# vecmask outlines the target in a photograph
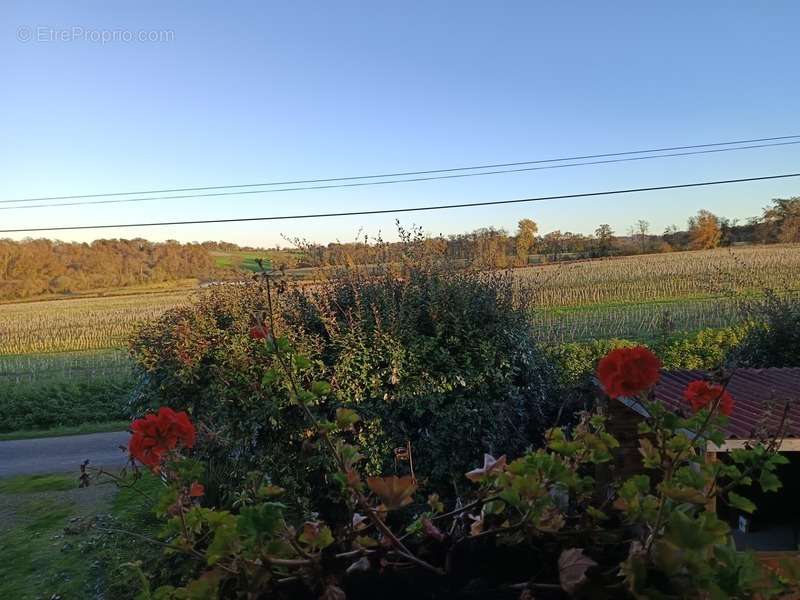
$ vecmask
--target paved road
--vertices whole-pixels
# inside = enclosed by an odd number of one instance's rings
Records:
[[[79,471],[79,465],[88,458],[91,466],[112,468],[122,466],[126,461],[127,455],[119,449],[119,445],[127,445],[129,434],[125,432],[103,433],[12,441],[0,441],[0,477],[12,475]]]

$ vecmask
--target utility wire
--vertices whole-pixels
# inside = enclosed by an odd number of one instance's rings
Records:
[[[294,185],[314,183],[325,183],[369,179],[380,179],[390,177],[401,177],[486,169],[513,167],[526,165],[624,156],[662,152],[756,143],[800,138],[799,134],[792,135],[757,138],[742,140],[636,150],[619,152],[513,162],[417,171],[393,172],[365,175],[341,177],[240,184],[197,187],[171,188],[122,192],[28,198],[12,200],[0,200],[0,203],[17,203],[117,196],[163,193],[172,193],[254,187],[263,187],[281,185]]]
[[[541,201],[592,197],[698,187],[800,177],[800,172],[794,173],[712,181],[613,190],[517,199],[416,207],[355,211],[256,217],[140,223],[45,227],[0,230],[0,233],[12,233],[81,230],[182,225],[264,221],[290,220],[399,213],[440,210],[537,202]]]
[[[316,186],[277,188],[262,190],[245,190],[199,194],[156,196],[137,198],[120,198],[108,200],[91,200],[71,202],[50,203],[19,206],[0,206],[0,210],[11,210],[109,204],[127,203],[177,199],[189,199],[299,191],[385,185],[401,183],[429,181],[523,172],[634,161],[733,151],[758,148],[800,144],[800,140],[795,141],[781,142],[724,148],[720,148],[620,158],[540,166],[454,174],[379,181],[367,181]],[[0,201],[2,203],[11,201]]]

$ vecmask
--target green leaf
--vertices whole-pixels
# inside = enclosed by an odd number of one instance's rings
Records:
[[[331,530],[328,526],[318,522],[308,522],[304,524],[303,529],[298,539],[303,544],[317,550],[321,550],[332,544],[334,541]]]
[[[546,432],[546,439],[549,448],[553,451],[564,456],[571,457],[575,456],[577,454],[578,448],[577,444],[567,440],[563,430],[560,428],[553,428]]]
[[[605,513],[594,507],[590,506],[586,509],[587,514],[596,520],[601,521],[607,520],[609,517]]]
[[[331,386],[328,382],[324,381],[314,381],[311,386],[311,392],[319,397],[324,397],[328,395],[331,390]]]
[[[759,483],[763,491],[768,492],[770,491],[775,492],[779,490],[782,486],[780,479],[771,471],[763,469],[759,477]]]
[[[235,517],[229,514],[230,520],[219,524],[214,530],[214,536],[206,552],[207,561],[209,565],[213,565],[223,558],[235,552],[238,540],[238,536]]]
[[[305,355],[298,354],[293,355],[293,360],[294,364],[297,369],[302,371],[307,369],[311,366],[311,362]]]
[[[642,456],[644,466],[651,469],[659,467],[661,463],[661,454],[648,438],[643,437],[639,439],[640,446],[639,451]]]
[[[336,422],[339,427],[344,430],[350,429],[356,423],[360,421],[360,417],[354,410],[346,408],[340,408],[336,410]]]
[[[317,396],[311,392],[307,390],[301,390],[295,395],[293,395],[293,399],[295,403],[302,405],[308,405],[313,403],[317,401]]]
[[[771,455],[768,462],[772,465],[785,465],[790,463],[789,459],[784,455],[780,453],[776,452]]]
[[[276,370],[271,368],[272,369],[267,370],[262,377],[262,386],[269,387],[279,381],[280,375]]]
[[[752,513],[756,510],[756,506],[753,502],[746,498],[737,494],[734,492],[730,492],[728,495],[728,502],[734,507],[738,509],[748,513]]]
[[[283,519],[283,512],[285,505],[274,502],[269,502],[255,506],[242,508],[237,520],[237,530],[244,536],[254,539],[257,543],[261,543],[266,538],[274,536]]]

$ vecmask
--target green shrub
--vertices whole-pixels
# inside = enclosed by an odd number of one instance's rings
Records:
[[[518,453],[539,440],[559,409],[553,391],[556,371],[535,344],[524,309],[516,304],[511,274],[456,271],[430,266],[409,266],[400,277],[387,271],[366,277],[357,271],[342,272],[322,285],[280,293],[275,299],[280,325],[298,348],[310,357],[318,375],[331,379],[334,393],[323,408],[332,413],[337,406],[357,404],[364,421],[359,435],[373,473],[393,466],[393,449],[411,443],[415,470],[443,493],[452,493],[452,473],[461,473],[484,452]],[[132,352],[144,376],[134,405],[137,411],[161,404],[191,411],[215,432],[211,464],[232,487],[254,469],[266,472],[277,484],[305,495],[321,482],[318,466],[306,455],[311,440],[301,413],[283,392],[271,388],[264,376],[272,366],[272,357],[262,354],[263,345],[248,337],[254,313],[266,309],[264,290],[256,285],[222,287],[202,294],[191,306],[168,311],[161,319],[141,330],[132,344]]]
[[[385,471],[391,464],[389,449],[411,442],[415,468],[438,488],[451,490],[452,473],[460,473],[475,460],[476,452],[515,453],[538,441],[560,408],[554,398],[555,370],[534,341],[526,311],[515,301],[515,285],[511,275],[505,272],[483,273],[412,266],[400,278],[388,272],[368,279],[354,271],[336,278],[321,287],[293,292],[285,318],[299,339],[315,339],[341,403],[355,404],[367,424],[360,443],[370,450],[371,472]]]
[[[711,370],[720,367],[726,362],[726,358],[734,349],[738,348],[748,334],[750,326],[744,324],[726,328],[714,329],[706,329],[683,336],[673,337],[655,347],[655,351],[661,359],[665,369],[694,369]]]
[[[105,378],[71,381],[59,380],[17,384],[13,385],[5,384],[0,386],[0,429],[1,433],[23,430],[34,430],[65,426],[75,426],[90,423],[125,420],[130,416],[128,401],[134,385],[133,379],[129,377]]]
[[[750,320],[753,324],[740,346],[730,353],[729,360],[743,366],[760,368],[771,367],[800,367],[800,296],[789,294],[779,294],[768,291],[764,298],[751,304],[747,312]]]
[[[665,369],[685,369],[712,370],[723,366],[731,355],[743,342],[751,332],[752,325],[744,324],[726,328],[714,329],[710,328],[687,334],[673,336],[655,344],[647,344],[660,358]],[[640,342],[623,339],[609,339],[555,345],[547,347],[547,353],[558,366],[562,384],[568,387],[577,386],[593,373],[599,359],[612,349],[623,347],[628,347],[640,344]]]
[[[261,384],[263,376],[272,366],[272,359],[264,354],[263,345],[248,337],[254,314],[267,304],[265,290],[255,283],[243,285],[226,285],[200,292],[191,304],[167,311],[158,319],[140,328],[129,347],[142,379],[130,406],[134,414],[141,415],[147,410],[165,405],[184,410],[201,419],[208,432],[198,450],[208,462],[209,494],[223,496],[242,486],[249,472],[255,470],[265,472],[298,497],[308,488],[307,473],[314,468],[303,459],[306,426],[297,407],[290,404],[286,395]]]
[[[612,350],[618,348],[636,346],[637,342],[629,340],[616,339],[596,340],[588,342],[573,342],[548,346],[546,351],[551,358],[558,366],[560,380],[565,387],[572,387],[578,385],[588,376],[593,373],[599,359]]]

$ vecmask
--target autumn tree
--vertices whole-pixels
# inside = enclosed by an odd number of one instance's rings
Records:
[[[764,209],[762,222],[766,227],[766,241],[776,241],[784,243],[800,243],[800,196],[786,199],[779,198],[772,200],[772,205]]]
[[[717,216],[705,209],[699,211],[697,215],[690,218],[688,222],[689,236],[689,247],[693,249],[707,249],[716,248],[719,244],[722,237],[722,231],[720,221]]]
[[[518,222],[518,228],[515,240],[517,262],[518,266],[527,264],[527,258],[535,243],[535,237],[538,232],[538,226],[532,219],[523,219]]]
[[[595,237],[597,241],[597,248],[600,256],[608,256],[611,252],[613,248],[614,233],[609,224],[601,224],[595,231]]]

